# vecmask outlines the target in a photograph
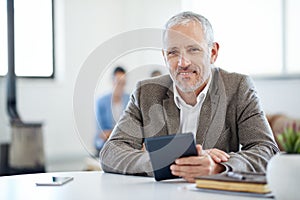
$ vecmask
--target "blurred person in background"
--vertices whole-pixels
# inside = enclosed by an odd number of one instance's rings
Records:
[[[127,104],[129,100],[129,94],[125,93],[126,79],[126,71],[123,67],[119,66],[114,69],[112,78],[113,82],[113,88],[112,92],[111,92],[99,97],[96,103],[95,111],[97,120],[97,130],[95,138],[95,147],[97,151],[97,157],[99,154],[99,152],[110,135],[116,123],[120,117]]]

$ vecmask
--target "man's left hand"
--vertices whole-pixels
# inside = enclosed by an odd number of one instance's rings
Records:
[[[199,176],[216,174],[225,171],[225,166],[221,165],[219,159],[213,158],[212,159],[211,153],[212,155],[212,151],[208,152],[202,151],[202,149],[201,148],[199,152],[198,146],[198,156],[193,156],[176,159],[175,164],[171,165],[170,169],[171,169],[172,174],[183,178],[189,182],[195,182],[195,177]],[[221,150],[214,149],[216,150],[214,151],[221,155],[227,155],[225,152],[220,154]],[[221,159],[223,161],[227,161],[222,159]]]

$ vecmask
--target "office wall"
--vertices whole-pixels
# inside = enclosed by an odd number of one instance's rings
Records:
[[[171,15],[180,11],[180,0],[149,1],[143,0],[132,0],[128,1],[118,0],[55,0],[56,32],[55,31],[56,46],[56,76],[55,80],[27,79],[18,80],[18,107],[20,114],[25,121],[44,121],[44,133],[46,157],[48,163],[60,161],[68,162],[68,159],[87,156],[87,152],[82,144],[87,144],[87,148],[91,148],[95,125],[92,110],[89,113],[89,118],[82,119],[86,125],[85,132],[78,135],[74,121],[72,104],[73,102],[73,91],[77,76],[84,62],[94,49],[112,37],[123,32],[139,28],[152,27],[160,28]],[[293,116],[300,117],[299,92],[300,80],[294,80],[290,81],[282,80],[271,81],[261,80],[254,80],[265,109],[265,110],[272,113],[282,112]],[[149,76],[151,63],[147,57],[146,52],[138,52],[143,55],[135,54],[131,54],[115,62],[126,65],[130,72],[127,90],[130,91],[137,79]],[[5,108],[5,88],[4,79],[0,79],[0,141],[9,136],[8,125]],[[153,59],[152,64],[159,64],[164,63],[158,58],[159,52],[150,52]],[[106,85],[102,84],[101,88],[109,88],[109,73],[104,78]],[[106,91],[98,89],[95,93],[101,93]],[[146,64],[142,65],[145,58]],[[165,72],[165,68],[161,68]]]
[[[254,80],[255,85],[256,87],[264,109],[266,113],[274,114],[279,113],[287,114],[292,117],[300,118],[300,100],[299,102],[300,95],[299,91],[300,85],[300,79],[282,80]]]
[[[175,13],[180,11],[180,0],[152,1],[147,1],[133,0],[129,1],[117,0],[55,0],[55,9],[56,71],[56,77],[54,80],[30,79],[24,79],[18,80],[17,86],[18,104],[18,110],[24,121],[44,121],[44,135],[46,158],[48,163],[59,162],[68,162],[68,159],[74,159],[86,156],[87,152],[83,145],[87,145],[87,148],[91,148],[95,129],[94,117],[92,109],[88,118],[82,118],[86,125],[85,133],[80,133],[80,138],[77,133],[73,115],[73,94],[75,82],[82,65],[87,58],[93,51],[97,47],[114,36],[126,31],[133,30],[139,28],[147,28],[152,27],[161,28],[166,20]],[[149,76],[151,69],[147,64],[141,67],[141,56],[137,56],[139,59],[134,58],[135,53],[119,59],[117,63],[126,65],[129,72],[130,70],[127,90],[130,91],[135,84],[135,80]],[[5,80],[0,78],[0,141],[7,140],[9,137],[8,121],[5,109]],[[110,82],[109,77],[103,77],[108,81],[100,87],[110,89]],[[96,91],[94,94],[101,93],[106,91]],[[158,52],[153,52],[155,58]]]
[[[6,90],[5,86],[5,82],[4,78],[0,78],[0,143],[9,141],[10,139],[8,132],[8,123],[6,115],[6,103],[5,99],[6,95],[5,94]]]

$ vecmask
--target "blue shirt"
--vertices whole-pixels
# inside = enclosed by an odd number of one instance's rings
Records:
[[[95,109],[96,109],[97,130],[95,138],[95,146],[97,150],[101,149],[105,142],[104,140],[99,137],[99,134],[102,134],[102,132],[108,130],[112,130],[114,127],[116,123],[113,117],[112,108],[112,92],[101,97],[97,100]],[[122,101],[123,109],[125,109],[129,100],[129,94],[124,93],[122,97]]]

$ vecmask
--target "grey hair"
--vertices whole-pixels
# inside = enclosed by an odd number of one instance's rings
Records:
[[[203,16],[199,14],[194,13],[190,11],[185,11],[187,12],[182,12],[177,14],[169,19],[165,25],[163,33],[163,39],[165,39],[165,35],[167,30],[176,25],[185,25],[190,22],[193,21],[198,22],[202,27],[202,29],[204,33],[206,41],[209,47],[210,47],[213,45],[214,39],[214,35],[212,27],[209,21]]]

